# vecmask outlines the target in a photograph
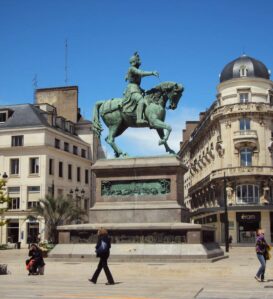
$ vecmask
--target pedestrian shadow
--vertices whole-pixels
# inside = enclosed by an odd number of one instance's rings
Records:
[[[95,284],[99,285],[104,285],[107,283],[101,282]],[[115,282],[114,285],[125,283],[123,282]]]
[[[264,286],[264,288],[273,288],[273,284],[272,286]]]
[[[273,279],[269,279],[265,282],[273,282]]]

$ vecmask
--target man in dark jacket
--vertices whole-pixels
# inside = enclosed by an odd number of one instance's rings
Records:
[[[106,229],[102,228],[98,231],[98,241],[95,248],[96,248],[96,254],[100,259],[99,263],[95,272],[92,277],[89,281],[95,284],[96,284],[99,274],[103,268],[108,281],[107,285],[113,285],[114,281],[111,273],[107,263],[108,257],[109,259],[111,245],[111,241],[108,235],[108,233]]]

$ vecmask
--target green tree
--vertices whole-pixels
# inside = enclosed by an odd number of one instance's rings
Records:
[[[0,212],[0,227],[5,225],[7,224],[7,220],[4,220],[3,217],[4,212],[9,208],[5,207],[5,203],[9,204],[8,203],[10,200],[6,192],[6,180],[4,179],[0,179],[0,205],[1,203]],[[2,236],[1,237],[2,239]]]
[[[60,197],[55,198],[48,195],[44,199],[39,200],[39,205],[33,208],[32,211],[37,215],[42,216],[45,220],[45,224],[48,236],[48,240],[52,241],[55,245],[58,241],[58,235],[57,226],[65,224],[70,224],[75,221],[82,220],[87,213],[81,208],[76,206],[74,201],[70,198]]]

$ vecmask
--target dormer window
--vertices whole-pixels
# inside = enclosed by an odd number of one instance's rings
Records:
[[[270,105],[273,105],[273,91],[270,91],[269,94],[269,101]]]
[[[240,77],[246,77],[248,73],[248,71],[246,67],[247,66],[242,66],[240,69]]]
[[[6,122],[7,118],[7,111],[2,111],[4,112],[0,112],[0,123],[2,123]]]

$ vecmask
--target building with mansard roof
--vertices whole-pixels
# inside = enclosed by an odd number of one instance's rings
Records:
[[[213,225],[216,229],[216,240],[221,243],[225,241],[224,222],[224,208],[226,199],[228,208],[229,234],[232,238],[234,243],[253,243],[255,239],[255,230],[260,227],[265,228],[265,236],[268,241],[273,241],[273,83],[270,79],[270,72],[263,62],[244,55],[229,63],[224,67],[220,75],[220,82],[217,88],[217,98],[205,113],[200,113],[200,120],[186,122],[186,127],[183,133],[183,140],[179,154],[188,168],[184,178],[185,205],[189,208],[192,222]]]
[[[8,224],[2,227],[0,233],[0,243],[5,244],[9,242],[15,244],[21,242],[23,247],[29,240],[35,241],[39,234],[42,239],[46,238],[44,220],[31,213],[31,208],[38,204],[39,200],[47,195],[60,196],[68,196],[84,209],[88,210],[93,203],[92,188],[91,165],[97,159],[104,156],[98,140],[93,133],[91,121],[83,119],[78,108],[78,86],[73,86],[41,89],[36,90],[36,99],[34,104],[25,104],[0,106],[0,174],[6,173],[8,177],[7,182],[7,192],[11,200],[3,219],[8,220]]]

